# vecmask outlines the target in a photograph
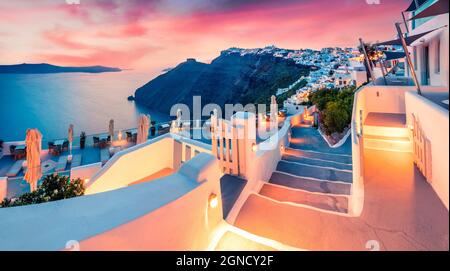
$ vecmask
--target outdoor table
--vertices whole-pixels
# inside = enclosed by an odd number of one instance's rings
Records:
[[[25,155],[26,157],[26,145],[17,145],[15,149],[13,154],[14,156],[14,160],[22,159]]]
[[[54,140],[54,145],[57,146],[61,146],[61,148],[64,143],[64,140],[56,140],[55,142]]]
[[[20,145],[16,146],[15,150],[25,150],[26,149],[26,145]]]

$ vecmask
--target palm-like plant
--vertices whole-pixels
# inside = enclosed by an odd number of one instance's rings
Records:
[[[364,48],[368,58],[368,61],[370,65],[370,69],[372,69],[374,66],[374,62],[377,58],[378,53],[377,50],[376,46],[370,43],[364,43]],[[363,47],[360,45],[358,48],[359,51],[362,55],[364,52]],[[367,71],[369,70],[369,67],[367,66],[367,62],[365,59],[364,64],[364,65]],[[368,73],[367,76],[367,82],[370,80],[369,75]]]

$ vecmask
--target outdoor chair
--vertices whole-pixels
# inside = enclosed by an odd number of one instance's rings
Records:
[[[54,143],[55,142],[48,142],[48,146],[49,154],[56,155],[57,155],[56,152],[56,147]]]
[[[67,140],[66,139],[63,143],[62,147],[62,151],[68,151],[69,149],[69,141]]]
[[[132,140],[132,132],[127,131],[126,134],[126,136],[127,142],[131,142]]]
[[[62,146],[59,145],[55,145],[53,150],[53,154],[56,156],[60,155],[62,152]]]
[[[26,158],[26,149],[24,150],[15,150],[14,153],[14,160],[18,160],[21,159]]]
[[[107,147],[108,143],[109,142],[105,139],[101,139],[99,142],[98,146],[100,146],[98,147],[102,149],[106,147]]]
[[[100,142],[100,138],[95,136],[93,138],[93,143],[94,147],[98,147]]]
[[[9,150],[10,148],[10,154],[13,155],[15,151],[16,147],[15,145],[10,145]]]

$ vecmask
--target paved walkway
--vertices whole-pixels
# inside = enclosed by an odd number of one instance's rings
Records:
[[[370,243],[378,244],[380,250],[449,250],[449,213],[432,188],[414,166],[412,154],[408,153],[371,150],[364,150],[364,207],[361,217],[349,217],[328,211],[345,206],[342,196],[348,195],[351,181],[343,169],[348,171],[351,164],[351,146],[350,137],[340,148],[330,148],[314,128],[296,127],[293,131],[292,149],[287,149],[289,156],[285,155],[279,165],[278,170],[271,178],[270,183],[280,185],[268,193],[263,189],[261,193],[251,195],[241,209],[235,222],[235,226],[256,235],[277,241],[290,246],[311,250],[367,250]],[[341,170],[331,172],[325,168],[321,169],[314,169],[304,165],[290,164],[284,160],[302,164],[309,163],[320,166],[337,168]],[[340,195],[341,201],[330,202],[330,193]],[[308,191],[314,193],[314,197],[320,196],[323,200],[312,198]],[[327,183],[313,178],[321,179],[327,178]],[[296,160],[295,157],[304,159],[306,161]],[[340,179],[348,182],[334,182]],[[294,203],[303,203],[307,205],[299,205]]]
[[[292,135],[293,139],[290,144],[292,148],[307,150],[312,150],[320,152],[339,154],[344,154],[351,155],[352,151],[351,140],[347,139],[345,143],[341,146],[337,148],[330,148],[326,141],[323,138],[318,131],[318,130],[312,127],[292,127]]]
[[[370,240],[375,240],[380,246],[380,250],[449,250],[449,213],[430,186],[413,166],[412,154],[406,153],[366,150],[365,155],[365,200],[363,212],[361,217],[351,218],[278,202],[256,195],[251,196],[240,211],[235,224],[238,227],[257,235],[276,240],[287,245],[312,250],[367,250],[366,243]]]

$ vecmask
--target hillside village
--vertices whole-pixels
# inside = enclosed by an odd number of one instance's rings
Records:
[[[283,88],[279,88],[275,95],[278,97],[291,93],[284,102],[284,108],[293,114],[299,109],[298,105],[308,102],[308,98],[309,94],[320,89],[341,89],[345,87],[354,86],[358,87],[366,81],[365,69],[361,55],[357,48],[346,48],[334,47],[324,48],[320,50],[306,49],[290,50],[292,49],[281,49],[272,45],[264,48],[249,49],[231,48],[222,52],[222,54],[239,54],[243,56],[250,54],[270,54],[276,57],[293,60],[297,64],[311,66],[311,71],[308,76],[300,76],[297,81]]]

